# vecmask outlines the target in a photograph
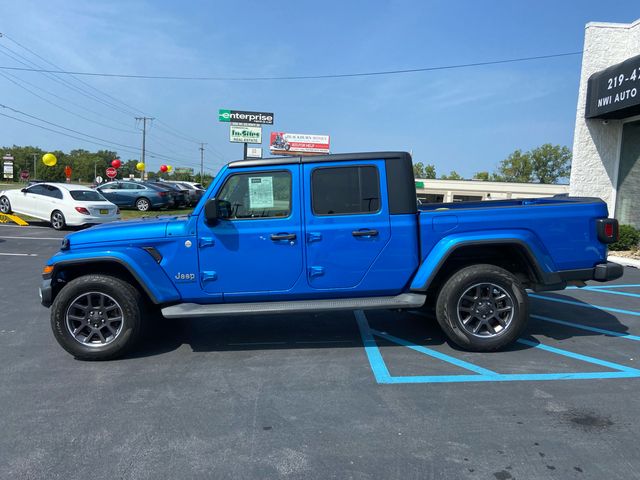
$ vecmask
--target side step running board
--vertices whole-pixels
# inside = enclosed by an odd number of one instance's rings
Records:
[[[170,306],[162,309],[162,314],[167,318],[196,317],[206,317],[226,315],[244,315],[278,313],[292,313],[318,311],[345,310],[373,309],[418,308],[424,304],[427,295],[412,293],[405,293],[396,296],[311,300],[285,301],[242,303],[212,304],[204,305],[192,303],[186,303]]]

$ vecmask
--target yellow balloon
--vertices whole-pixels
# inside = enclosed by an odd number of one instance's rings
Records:
[[[169,172],[170,173],[173,169],[174,168],[170,165],[167,165],[167,172]]]
[[[145,164],[141,162],[138,162],[136,165],[136,169],[139,171],[144,171],[145,169]]]
[[[43,155],[42,160],[45,165],[51,167],[56,165],[57,161],[57,159],[55,155],[51,153],[47,153]]]

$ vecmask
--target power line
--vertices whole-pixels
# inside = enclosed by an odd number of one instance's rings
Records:
[[[0,66],[0,69],[38,72],[43,73],[50,73],[54,72],[59,74],[119,78],[167,80],[206,81],[267,81],[290,80],[305,80],[358,77],[392,75],[423,72],[467,68],[521,62],[580,55],[583,51],[576,51],[554,54],[477,62],[405,69],[333,74],[277,76],[249,77],[202,76],[145,75],[141,74],[128,74],[101,72],[71,71],[61,70],[55,71],[44,69],[22,68],[18,67]]]
[[[46,102],[66,112],[82,119],[96,124],[105,127],[115,130],[127,133],[138,133],[132,130],[126,130],[122,128],[112,126],[92,119],[68,109],[34,92],[20,83],[22,82],[34,88],[38,88],[43,92],[49,95],[71,104],[99,116],[99,113],[75,103],[73,101],[66,99],[24,80],[20,79],[19,83],[18,78],[16,76],[6,72],[0,72],[0,75],[20,88],[28,92]]]
[[[126,111],[111,102],[105,101],[85,90],[77,87],[59,78],[54,74],[62,71],[61,67],[50,61],[29,48],[3,33],[0,33],[0,38],[5,38],[21,48],[55,68],[56,70],[47,73],[53,73],[53,80],[75,90],[93,100],[101,103],[117,111],[128,115],[135,116],[142,114],[146,116],[146,113],[115,97],[94,87],[88,83],[72,75],[71,78],[84,85],[103,96],[109,98],[125,107]],[[196,139],[190,138],[185,134],[165,123],[166,122],[157,121],[165,125],[167,129],[173,130],[177,133],[176,137],[198,144],[200,142]],[[41,66],[7,47],[0,45],[4,49],[9,51],[28,62],[33,66],[40,67]],[[28,65],[3,51],[3,53],[23,65]],[[173,134],[170,130],[167,132]]]

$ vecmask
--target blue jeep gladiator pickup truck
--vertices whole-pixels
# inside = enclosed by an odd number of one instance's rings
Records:
[[[401,151],[235,161],[222,168],[191,215],[110,223],[65,236],[60,250],[45,265],[40,293],[42,304],[51,308],[51,324],[55,337],[62,347],[79,359],[112,359],[125,353],[141,335],[143,323],[152,321],[157,311],[167,318],[363,309],[431,309],[448,339],[464,349],[492,352],[519,337],[528,320],[527,290],[557,290],[589,280],[606,281],[622,276],[622,266],[607,261],[607,244],[617,240],[618,224],[608,217],[606,203],[593,198],[553,198],[506,200],[417,206],[411,156]]]

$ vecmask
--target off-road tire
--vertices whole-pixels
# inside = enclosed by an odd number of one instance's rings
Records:
[[[529,317],[528,298],[525,290],[518,278],[508,271],[494,265],[486,264],[481,264],[463,268],[452,275],[445,283],[439,293],[436,303],[436,319],[449,340],[465,350],[474,351],[496,351],[512,343],[521,335],[527,324]],[[487,336],[483,337],[469,332],[470,327],[464,325],[460,308],[467,308],[471,302],[467,292],[478,285],[493,285],[497,288],[493,291],[502,291],[508,295],[512,305],[512,317],[505,327],[498,326],[503,329],[493,336],[487,329]],[[488,298],[487,315],[498,310],[495,306],[492,299]],[[478,319],[476,325],[482,321],[481,317],[476,317],[474,313],[470,314]],[[462,302],[468,302],[466,307],[462,307]],[[465,300],[461,298],[467,293]]]
[[[118,278],[107,275],[97,274],[90,274],[73,280],[63,287],[56,297],[51,308],[51,325],[54,336],[58,342],[65,350],[78,359],[83,360],[110,360],[123,356],[133,347],[139,338],[145,313],[145,303],[143,297],[137,289],[128,283]],[[114,339],[103,345],[85,345],[75,338],[67,325],[67,315],[70,311],[72,303],[80,297],[90,293],[106,295],[117,302],[122,314],[122,325]]]

